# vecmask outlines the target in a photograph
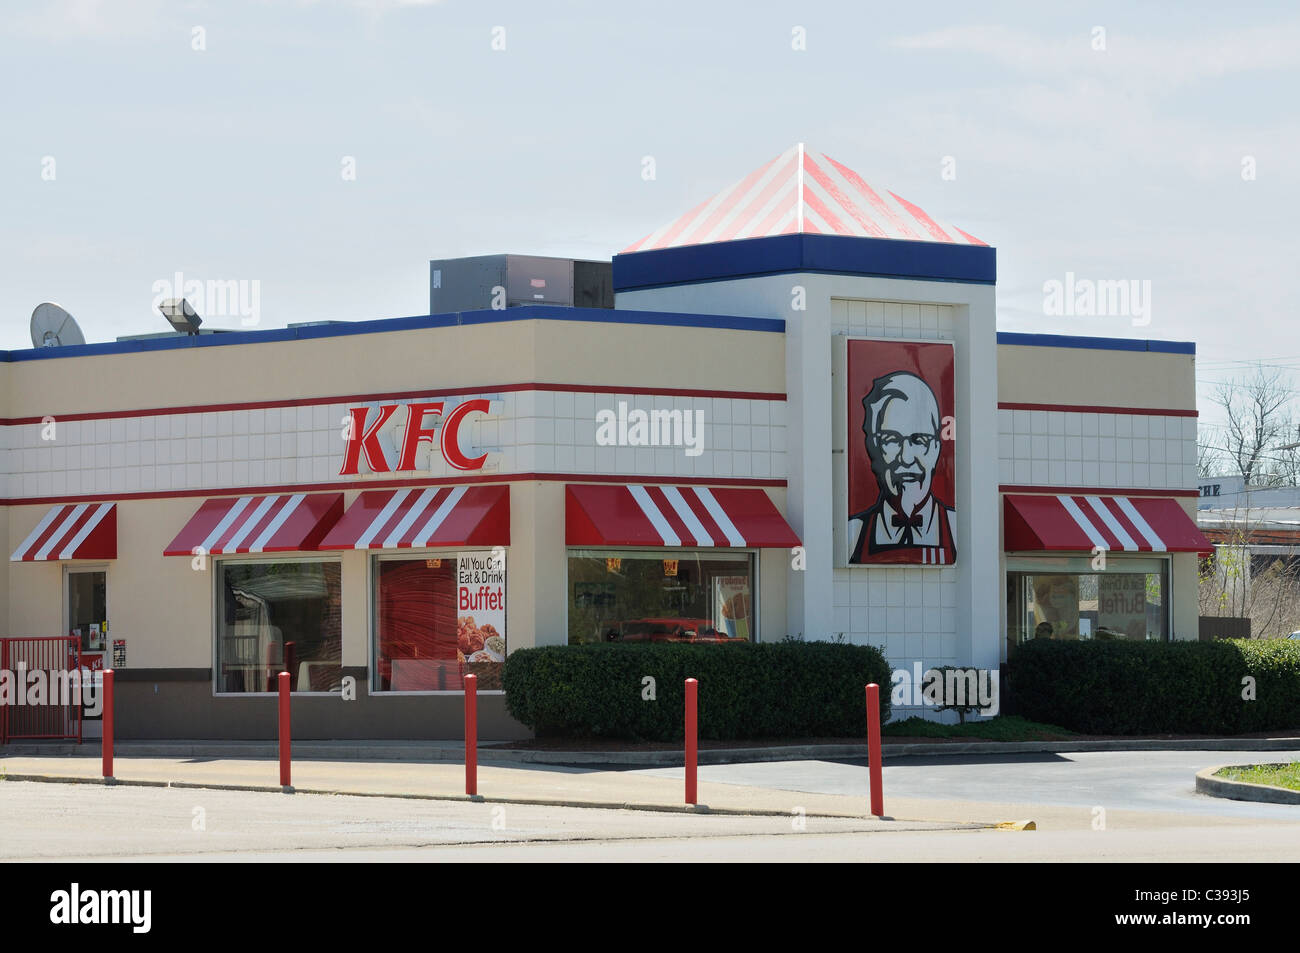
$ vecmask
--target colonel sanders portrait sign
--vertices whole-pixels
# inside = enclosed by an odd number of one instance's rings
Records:
[[[844,538],[848,548],[847,564],[953,565],[956,558],[954,448],[955,443],[954,350],[950,343],[850,339],[846,342],[847,422],[847,526]]]

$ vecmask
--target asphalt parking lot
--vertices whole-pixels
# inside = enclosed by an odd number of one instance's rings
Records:
[[[1300,807],[1228,800],[1195,793],[1194,773],[1215,764],[1285,762],[1300,759],[1300,751],[1267,752],[1197,751],[1146,751],[1142,752],[1091,752],[1060,754],[1020,754],[926,757],[905,757],[884,765],[883,778],[886,798],[1007,802],[1215,816],[1300,821]],[[865,759],[856,760],[783,762],[706,766],[699,769],[702,781],[826,794],[865,794]],[[659,768],[638,772],[653,776],[682,777],[681,769]]]

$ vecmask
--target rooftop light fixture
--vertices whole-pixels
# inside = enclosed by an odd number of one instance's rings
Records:
[[[176,331],[192,335],[198,335],[202,320],[185,298],[164,299],[158,306],[161,313],[170,323]]]

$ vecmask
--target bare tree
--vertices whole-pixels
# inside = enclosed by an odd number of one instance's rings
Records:
[[[1265,466],[1267,475],[1261,482],[1266,485],[1275,486],[1300,486],[1300,426],[1297,427],[1295,415],[1289,413],[1282,418],[1279,437],[1284,442],[1279,446],[1273,447]]]
[[[1300,629],[1300,552],[1290,547],[1266,554],[1253,554],[1253,544],[1269,539],[1267,531],[1262,531],[1252,518],[1249,509],[1239,508],[1232,516],[1230,525],[1218,530],[1214,557],[1201,561],[1199,585],[1199,611],[1201,616],[1223,616],[1250,619],[1252,636],[1256,638],[1279,637]]]
[[[1217,442],[1220,438],[1215,431],[1202,425],[1198,429],[1197,458],[1197,477],[1211,477],[1221,475],[1223,471],[1223,455]]]
[[[1242,497],[1233,508],[1218,511],[1223,522],[1217,529],[1215,555],[1201,564],[1200,615],[1250,618],[1254,637],[1283,635],[1300,627],[1300,553],[1259,524],[1264,511],[1252,512],[1249,497]],[[1214,475],[1210,469],[1220,467],[1219,473],[1237,471],[1247,487],[1294,486],[1300,484],[1300,446],[1289,383],[1279,368],[1268,368],[1257,364],[1246,377],[1221,383],[1211,400],[1222,409],[1225,422],[1221,428],[1205,427],[1198,436],[1198,475]]]
[[[1224,453],[1248,486],[1261,479],[1273,478],[1270,470],[1275,458],[1272,451],[1280,443],[1284,443],[1294,432],[1288,411],[1290,392],[1279,369],[1257,365],[1247,378],[1220,383],[1212,399],[1223,409],[1226,420],[1224,428]]]

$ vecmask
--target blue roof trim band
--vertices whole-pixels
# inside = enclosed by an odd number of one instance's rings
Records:
[[[648,311],[575,308],[556,306],[525,306],[514,308],[371,320],[254,331],[235,331],[221,334],[155,338],[49,348],[0,351],[0,363],[62,358],[316,339],[352,335],[450,327],[465,325],[533,320],[575,321],[602,324],[624,324],[706,328],[784,333],[786,321],[779,319]]]
[[[526,310],[534,312],[527,319],[578,320],[594,323],[651,325],[685,327],[695,327],[785,333],[787,323],[782,319],[719,315],[701,315],[690,313],[658,312],[626,309],[574,309],[546,306],[467,312],[461,314],[463,324],[488,323],[498,321],[520,320],[511,314]],[[582,317],[572,317],[573,312],[583,311]]]
[[[997,332],[997,344],[1002,345],[1071,348],[1149,352],[1195,355],[1196,351],[1195,343],[1136,339],[1077,336],[1033,333],[1001,332]]]
[[[794,234],[625,253],[613,257],[613,284],[616,292],[765,275],[810,272],[986,284],[996,284],[996,250],[992,247],[932,242],[806,234]]]

